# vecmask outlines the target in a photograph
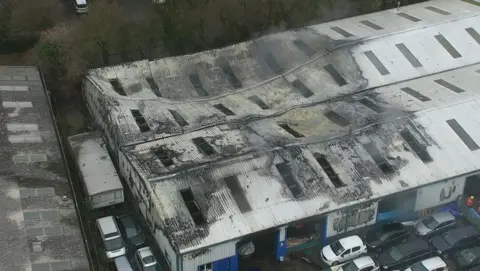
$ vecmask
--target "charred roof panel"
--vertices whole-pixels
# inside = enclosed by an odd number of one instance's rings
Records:
[[[276,168],[280,174],[285,183],[287,187],[295,198],[301,196],[302,192],[302,191],[294,176],[290,167],[287,163],[283,162],[275,165]]]
[[[246,198],[242,188],[241,187],[238,180],[237,176],[233,175],[234,176],[229,176],[225,178],[224,179],[225,183],[233,197],[238,207],[242,213],[248,212],[252,210],[252,209]]]

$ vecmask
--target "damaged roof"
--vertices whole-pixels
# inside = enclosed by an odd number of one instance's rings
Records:
[[[116,127],[124,152],[154,194],[154,204],[164,222],[163,229],[176,249],[184,253],[313,216],[324,214],[336,209],[478,170],[480,135],[476,118],[479,94],[480,46],[480,7],[461,1],[438,0],[413,5],[267,36],[226,48],[185,56],[137,62],[89,71],[85,86],[100,109],[108,113]]]

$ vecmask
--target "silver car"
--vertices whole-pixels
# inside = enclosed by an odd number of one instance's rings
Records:
[[[138,249],[135,253],[135,261],[137,265],[140,269],[142,271],[161,271],[161,269],[154,256],[150,248],[151,247],[145,247]]]
[[[437,212],[418,221],[414,226],[416,235],[423,237],[428,237],[442,233],[456,226],[456,222],[455,218],[450,212],[446,211],[444,212]]]

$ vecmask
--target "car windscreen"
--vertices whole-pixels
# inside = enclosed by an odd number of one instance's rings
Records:
[[[429,269],[428,269],[424,266],[422,262],[418,262],[420,263],[416,263],[415,265],[411,266],[411,270],[414,271],[429,271]]]
[[[343,271],[358,271],[359,269],[357,265],[356,267],[356,265],[352,260],[352,262],[345,264],[347,265],[342,266]]]
[[[443,235],[443,237],[446,243],[450,245],[450,246],[454,246],[459,240],[458,236],[456,236],[450,232],[447,232],[447,233]]]
[[[339,255],[344,251],[345,251],[345,248],[341,245],[339,241],[334,241],[336,242],[333,242],[330,246],[332,250],[335,254],[336,255],[338,256]]]
[[[393,247],[388,253],[395,261],[397,261],[401,260],[403,256],[401,252],[397,247]]]
[[[468,263],[472,263],[478,259],[478,257],[472,250],[468,249],[461,251],[460,254]]]
[[[106,239],[104,243],[106,251],[112,251],[121,249],[123,247],[123,243],[121,238],[116,238],[108,240],[107,241]]]
[[[425,226],[430,229],[434,229],[439,223],[438,221],[433,218],[433,216],[430,216],[426,218],[422,221]]]

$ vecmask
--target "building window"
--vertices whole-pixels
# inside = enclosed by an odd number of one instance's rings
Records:
[[[212,264],[210,263],[206,263],[208,264],[201,265],[198,267],[198,271],[211,271],[212,269]]]

